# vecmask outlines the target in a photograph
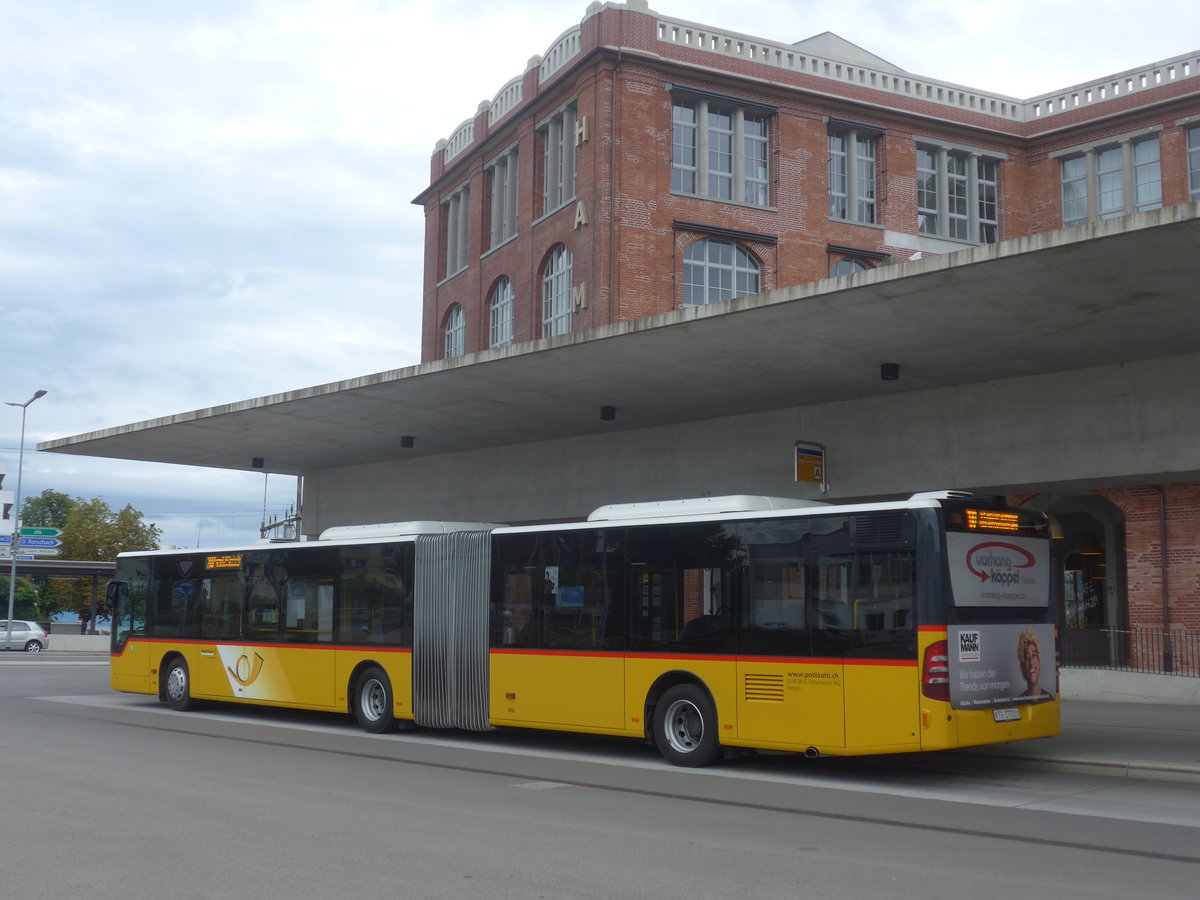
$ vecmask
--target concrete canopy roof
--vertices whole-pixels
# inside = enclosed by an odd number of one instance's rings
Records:
[[[391,459],[446,453],[816,404],[1200,352],[1200,304],[1193,295],[1200,267],[1200,204],[1185,205],[976,248],[573,334],[48,441],[38,449],[69,454],[250,470],[254,457],[264,460],[263,471],[289,474]],[[881,381],[880,363],[899,363],[899,381]],[[616,406],[616,421],[601,421],[600,406]],[[414,437],[414,447],[401,449],[401,435]]]

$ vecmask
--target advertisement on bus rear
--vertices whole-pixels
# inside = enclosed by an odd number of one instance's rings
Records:
[[[1047,607],[1050,596],[1049,541],[1004,535],[948,532],[946,538],[950,575],[955,607]]]
[[[980,709],[1015,706],[1053,700],[1057,682],[1054,624],[1009,624],[994,624],[949,626],[948,643],[950,695],[952,706],[961,709]]]

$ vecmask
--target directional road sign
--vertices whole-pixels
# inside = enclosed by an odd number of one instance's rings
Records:
[[[57,528],[49,527],[22,527],[19,534],[24,537],[57,537],[62,534],[62,530]]]
[[[19,540],[19,546],[23,548],[33,547],[50,548],[61,546],[62,541],[53,537],[29,537],[22,535]]]
[[[38,547],[20,547],[18,550],[18,559],[23,558],[22,554],[26,554],[30,556],[57,556],[61,554],[60,548]]]

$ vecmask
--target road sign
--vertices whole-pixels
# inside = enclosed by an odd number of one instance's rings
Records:
[[[22,527],[19,532],[22,537],[57,537],[62,534],[62,530],[57,528],[49,527]]]
[[[26,558],[31,559],[35,556],[57,556],[61,554],[60,548],[38,547],[19,547],[17,558],[20,559]]]
[[[0,545],[7,545],[12,543],[12,539],[11,535],[0,535]]]
[[[19,540],[19,546],[23,548],[34,547],[42,547],[46,548],[59,547],[63,543],[59,539],[52,537],[30,537],[22,535]]]

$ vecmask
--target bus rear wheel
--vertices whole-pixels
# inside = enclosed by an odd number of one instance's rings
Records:
[[[163,688],[166,701],[173,710],[184,711],[191,709],[194,705],[190,693],[190,676],[186,661],[181,657],[176,657],[168,664],[164,679]]]
[[[354,695],[354,713],[361,728],[372,733],[382,733],[396,730],[397,726],[393,710],[393,696],[390,681],[384,671],[375,665],[364,670],[357,680]]]
[[[669,762],[675,765],[691,767],[702,767],[718,761],[723,755],[718,739],[715,707],[705,691],[696,685],[680,684],[666,690],[655,706],[653,721],[654,740],[660,753]]]

